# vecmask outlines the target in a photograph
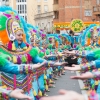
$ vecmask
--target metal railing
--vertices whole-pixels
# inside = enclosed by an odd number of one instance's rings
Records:
[[[93,6],[93,12],[99,12],[100,14],[100,6]]]

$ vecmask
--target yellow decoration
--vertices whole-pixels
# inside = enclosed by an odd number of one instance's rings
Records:
[[[37,96],[37,94],[35,90],[33,92],[34,97],[35,96]]]
[[[16,48],[14,42],[13,42],[12,46],[12,50],[16,50]]]
[[[42,97],[42,92],[39,90],[38,96]]]
[[[16,56],[13,56],[12,61],[13,59],[13,63],[17,63],[17,59]]]
[[[52,83],[52,80],[50,78],[49,83]]]
[[[28,48],[26,47],[22,48],[25,50]]]
[[[4,86],[1,87],[5,89],[8,87],[4,85]]]
[[[48,90],[48,85],[45,86],[46,90]]]
[[[58,71],[57,67],[56,70],[57,71]]]
[[[98,85],[99,83],[99,81],[95,81],[95,85]]]
[[[100,71],[100,68],[97,70]]]
[[[46,81],[47,77],[44,73],[44,78]]]

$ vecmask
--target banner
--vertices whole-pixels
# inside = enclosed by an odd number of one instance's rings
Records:
[[[73,19],[70,25],[71,30],[74,32],[81,32],[85,27],[83,21],[79,19],[75,19],[74,21]]]
[[[83,23],[80,21],[79,22],[77,21],[81,19],[75,19],[71,22],[64,22],[66,23],[62,22],[58,23],[54,23],[54,29],[57,30],[66,30],[71,29],[75,32],[79,30],[80,29],[75,29],[75,27],[81,27],[82,29],[82,26],[81,25],[85,26],[83,27],[85,28],[92,24],[95,24],[100,26],[100,22],[83,22]],[[71,24],[73,24],[73,27],[71,27]],[[78,23],[79,23],[79,24],[78,25]],[[75,24],[75,25],[74,26],[74,24]],[[80,30],[81,32],[81,29]],[[81,23],[82,23],[82,24],[81,24]]]

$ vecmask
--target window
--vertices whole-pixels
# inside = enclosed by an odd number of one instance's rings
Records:
[[[24,5],[22,5],[22,13],[24,13]]]
[[[92,10],[85,10],[85,16],[92,16]]]
[[[59,18],[59,11],[54,11],[54,18],[57,19]]]
[[[44,5],[44,11],[45,13],[48,12],[48,6],[46,5]]]
[[[19,12],[19,4],[17,7],[17,11]]]
[[[46,2],[49,0],[44,0]]]
[[[38,14],[42,13],[41,12],[41,5],[37,5]]]
[[[20,6],[20,14],[21,12],[21,4]]]
[[[99,5],[100,4],[100,0],[95,0],[97,1],[97,5]]]
[[[58,0],[54,0],[54,4],[58,4]]]
[[[25,13],[27,13],[27,8],[25,4]]]
[[[38,25],[39,26],[40,26],[39,22]]]
[[[93,11],[95,12],[98,11],[97,7],[93,7]]]

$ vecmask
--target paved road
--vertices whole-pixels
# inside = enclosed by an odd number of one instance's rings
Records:
[[[50,96],[57,95],[59,90],[62,89],[69,90],[73,90],[79,93],[81,93],[81,88],[80,90],[79,82],[76,80],[69,79],[71,78],[69,77],[77,74],[74,72],[67,71],[66,73],[67,74],[62,76],[56,81],[54,82],[56,82],[55,86],[57,86],[55,88],[51,88],[49,93],[46,93]]]

